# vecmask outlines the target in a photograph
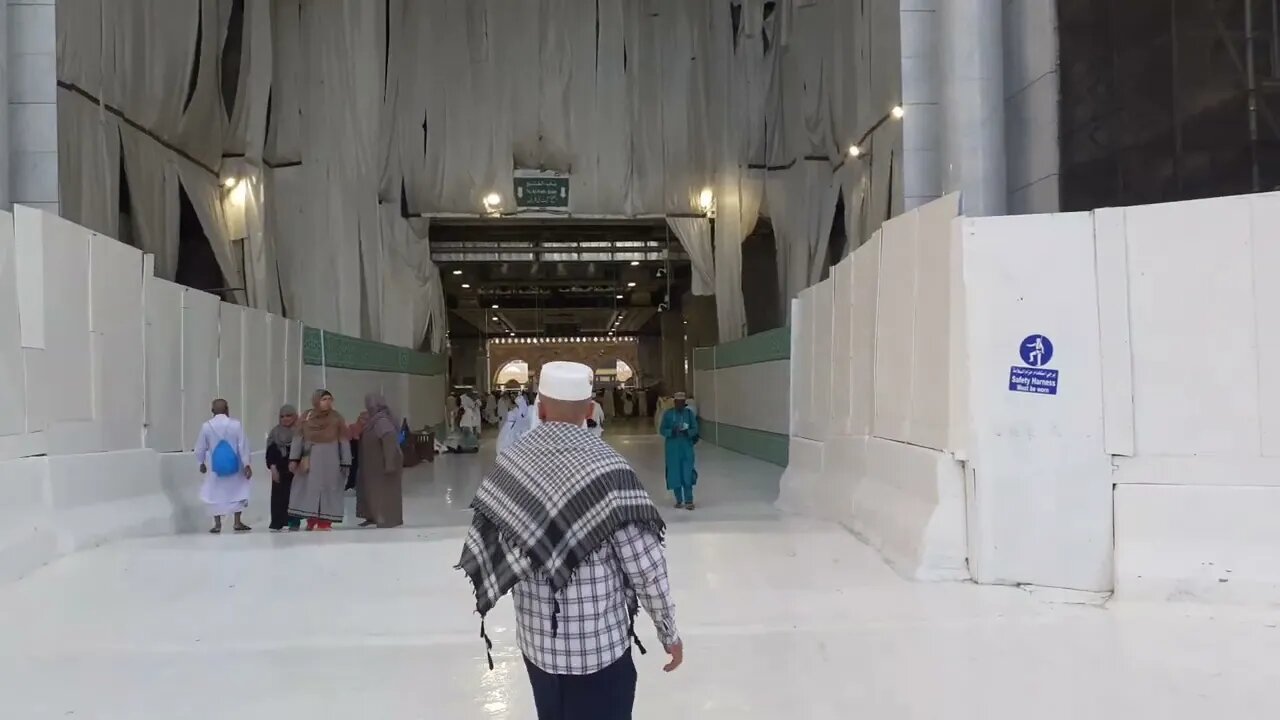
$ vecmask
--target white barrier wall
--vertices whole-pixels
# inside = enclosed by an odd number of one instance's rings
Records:
[[[980,582],[1039,585],[1116,594],[1125,599],[1280,603],[1280,525],[1273,520],[1280,511],[1280,232],[1280,193],[1081,213],[954,220],[954,205],[935,204],[887,223],[879,236],[833,270],[831,279],[801,294],[794,312],[791,457],[780,505],[846,523],[909,577],[949,577],[964,567]],[[815,393],[826,384],[833,403],[828,411]]]
[[[873,238],[834,268],[827,280],[803,292],[793,308],[793,357],[791,462],[784,477],[779,505],[786,509],[842,522],[883,554],[900,573],[918,579],[967,579],[964,477],[959,459],[962,424],[952,415],[964,390],[951,368],[964,365],[955,348],[961,347],[962,317],[953,311],[957,302],[960,253],[953,242],[951,222],[957,215],[958,199],[953,195],[891,220]]]
[[[783,467],[788,464],[788,439],[791,417],[788,411],[793,379],[790,357],[791,338],[788,329],[782,328],[711,348],[701,348],[695,351],[692,400],[701,421],[703,439],[731,450]]]
[[[1102,318],[1103,395],[1106,406],[1106,447],[1115,457],[1116,594],[1123,599],[1280,603],[1280,384],[1280,196],[1275,193],[1097,212],[1095,216],[1100,297],[1108,299]]]
[[[305,364],[302,324],[260,311],[220,302],[218,298],[149,276],[150,261],[141,252],[48,214],[18,206],[12,216],[0,212],[0,398],[0,482],[18,520],[0,531],[0,579],[17,577],[61,555],[122,537],[201,530],[208,521],[197,495],[201,480],[191,447],[215,397],[224,397],[247,430],[257,471],[248,521],[266,520],[270,481],[262,463],[263,443],[282,402],[298,403],[309,374],[327,370]],[[356,352],[341,372],[330,368],[353,419],[367,389],[384,392],[399,413],[408,413],[417,427],[441,421],[445,379],[437,358],[345,337],[345,345],[395,359],[393,364],[365,364]]]
[[[1088,213],[967,219],[959,222],[963,238],[969,396],[969,546],[971,571],[980,583],[1027,584],[1103,592],[1112,590],[1112,550],[1111,465],[1103,446],[1102,384],[1092,219]],[[1052,354],[1030,364],[1056,376],[1056,394],[1020,392],[1011,389],[1011,374],[1025,371],[1024,347],[1031,336],[1047,337]]]

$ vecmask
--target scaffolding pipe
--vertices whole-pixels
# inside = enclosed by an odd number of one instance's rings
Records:
[[[1258,84],[1256,72],[1253,6],[1254,0],[1244,0],[1246,75],[1248,90],[1248,117],[1251,151],[1251,187],[1253,192],[1260,192],[1261,184],[1258,151],[1259,142],[1258,121]]]
[[[1004,96],[1002,0],[945,0],[939,7],[940,53],[943,107],[942,158],[943,181],[945,192],[961,191],[963,211],[970,216],[1004,215],[1007,207],[1007,181]]]

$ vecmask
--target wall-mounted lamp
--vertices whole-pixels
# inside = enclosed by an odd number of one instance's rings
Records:
[[[856,158],[862,155],[862,149],[857,145],[852,145],[849,149],[848,153],[852,157]]]
[[[496,192],[490,192],[484,196],[482,200],[484,207],[486,213],[491,215],[500,214],[502,201],[501,195]]]
[[[892,108],[890,112],[893,118],[898,119],[902,119],[905,115],[905,109],[901,105],[897,105]]]
[[[715,202],[715,197],[712,189],[708,187],[703,189],[700,193],[698,199],[698,205],[700,209],[704,214],[708,214],[713,211]]]

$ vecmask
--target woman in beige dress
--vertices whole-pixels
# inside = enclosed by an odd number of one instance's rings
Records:
[[[291,447],[290,457],[294,478],[290,496],[289,515],[307,519],[307,530],[331,531],[333,522],[343,522],[345,509],[344,488],[352,459],[347,427],[343,418],[333,407],[333,395],[326,390],[317,390],[312,397],[313,408],[305,420]]]
[[[403,457],[399,442],[399,432],[392,413],[383,396],[371,393],[365,396],[366,415],[360,440],[357,492],[357,515],[364,520],[360,527],[392,528],[403,524],[402,477]]]

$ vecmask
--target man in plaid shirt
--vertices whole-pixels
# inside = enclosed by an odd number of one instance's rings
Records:
[[[576,363],[549,362],[541,372],[539,414],[542,423],[504,453],[482,484],[471,507],[476,511],[459,566],[470,576],[482,618],[505,591],[512,591],[517,620],[517,642],[523,654],[534,693],[539,720],[629,720],[632,716],[637,676],[631,653],[632,640],[645,652],[634,632],[634,618],[639,605],[652,617],[660,641],[672,658],[663,669],[670,673],[682,663],[683,650],[675,622],[662,539],[665,526],[630,465],[582,425],[591,412],[592,369]]]

